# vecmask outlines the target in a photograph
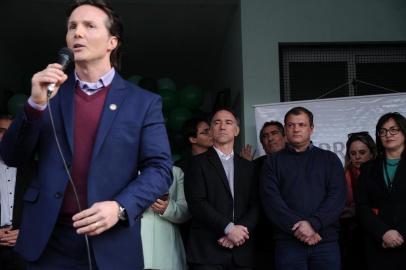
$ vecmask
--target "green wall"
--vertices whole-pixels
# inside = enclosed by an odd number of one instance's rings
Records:
[[[279,62],[278,44],[285,42],[357,42],[406,41],[406,0],[267,0],[240,0],[241,11],[243,85],[244,134],[245,143],[256,144],[255,121],[253,105],[260,104],[280,102]]]

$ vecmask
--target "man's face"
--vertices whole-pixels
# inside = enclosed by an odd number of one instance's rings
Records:
[[[216,113],[213,118],[211,124],[211,132],[214,140],[214,144],[220,144],[220,145],[234,142],[234,138],[239,134],[239,128],[237,124],[237,120],[235,118],[232,113],[222,110]]]
[[[73,50],[74,54],[75,62],[80,64],[81,62],[90,63],[97,63],[101,62],[110,64],[110,56],[111,52],[117,45],[117,38],[110,35],[106,25],[108,21],[108,16],[104,12],[104,11],[96,7],[89,5],[83,5],[76,8],[72,13],[68,20],[67,26],[68,28],[66,36],[66,42],[68,47]]]
[[[205,121],[201,122],[197,125],[197,132],[196,137],[191,137],[189,138],[191,143],[194,144],[196,144],[196,146],[204,148],[208,148],[207,149],[213,145],[213,139],[210,133],[210,128],[209,126]]]
[[[4,134],[9,127],[11,125],[12,121],[8,119],[0,119],[0,141],[1,141]]]
[[[285,138],[282,134],[278,127],[274,125],[269,125],[264,128],[261,137],[261,143],[266,153],[269,154],[274,153],[279,151],[285,147]]]
[[[313,126],[311,126],[308,116],[304,113],[300,113],[299,115],[295,115],[291,114],[287,117],[285,125],[285,132],[287,140],[292,145],[296,148],[300,148],[307,147],[310,142],[310,138],[313,131]]]

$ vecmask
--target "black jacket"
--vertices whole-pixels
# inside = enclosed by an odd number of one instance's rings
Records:
[[[224,230],[230,222],[234,222],[234,224],[246,226],[251,234],[254,230],[257,223],[259,207],[258,208],[257,176],[252,163],[243,159],[236,154],[234,156],[234,200],[233,200],[225,172],[219,157],[214,149],[210,148],[207,152],[193,157],[190,162],[189,167],[185,175],[185,194],[189,209],[192,215],[192,222],[187,249],[187,254],[188,262],[198,264],[224,264],[230,261],[231,256],[237,265],[248,267],[253,266],[254,262],[253,238],[249,238],[242,246],[231,249],[224,248],[217,243],[217,240],[224,236]],[[234,220],[233,217],[233,204],[234,206]]]

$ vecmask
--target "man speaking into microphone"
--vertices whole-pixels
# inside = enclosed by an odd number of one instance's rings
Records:
[[[170,152],[159,97],[124,80],[117,72],[122,33],[122,25],[116,13],[104,1],[76,1],[68,12],[66,41],[69,49],[73,52],[75,68],[73,74],[66,75],[61,64],[55,63],[49,65],[43,70],[33,75],[31,95],[23,113],[17,117],[3,139],[0,149],[1,156],[9,166],[17,166],[38,153],[39,168],[24,197],[24,212],[16,249],[29,263],[28,269],[143,269],[142,249],[140,237],[140,219],[143,211],[168,190],[171,182],[171,169]],[[90,244],[90,253],[87,249],[86,238]]]

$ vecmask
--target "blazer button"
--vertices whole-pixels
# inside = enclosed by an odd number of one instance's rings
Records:
[[[54,196],[56,197],[54,198],[60,199],[62,197],[62,193],[60,192],[56,192]]]

